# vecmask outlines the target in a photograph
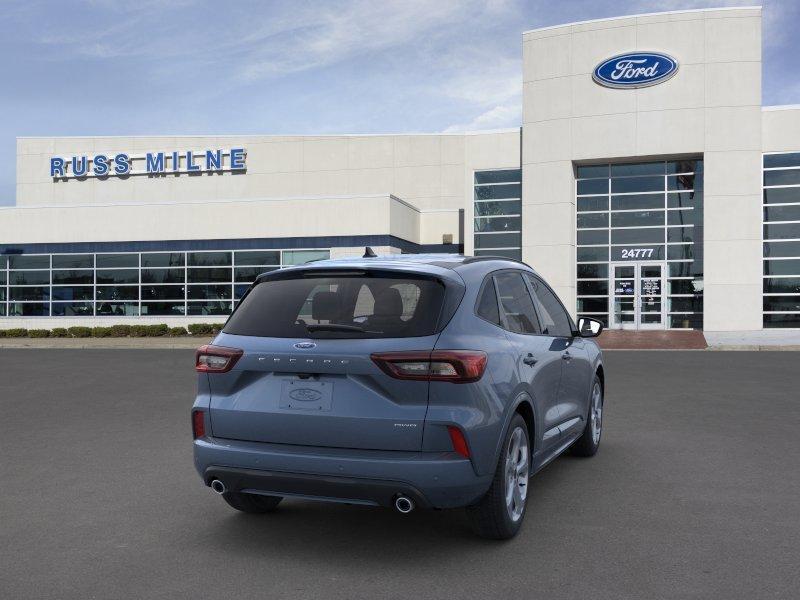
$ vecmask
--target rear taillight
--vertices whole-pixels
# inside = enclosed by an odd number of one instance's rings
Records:
[[[374,363],[387,374],[394,378],[412,380],[439,381],[447,381],[455,383],[467,383],[479,380],[483,375],[487,362],[487,356],[485,352],[468,350],[439,350],[435,351],[422,351],[378,353],[370,355]]]
[[[196,369],[198,372],[221,373],[228,372],[236,363],[243,354],[243,350],[239,349],[215,346],[211,345],[204,345],[196,350]]]
[[[192,420],[193,438],[196,439],[200,438],[205,437],[205,415],[204,411],[200,410],[196,410],[192,412]]]
[[[470,457],[469,449],[464,435],[461,429],[455,426],[447,426],[448,432],[455,451],[456,452],[466,458]]]

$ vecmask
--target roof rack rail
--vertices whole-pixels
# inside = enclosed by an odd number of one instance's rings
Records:
[[[528,264],[523,261],[503,256],[495,255],[482,255],[480,256],[476,256],[466,257],[462,264],[468,264],[476,262],[491,260],[500,260],[513,262],[521,264],[531,268]]]

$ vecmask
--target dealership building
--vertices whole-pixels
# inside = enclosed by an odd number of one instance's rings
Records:
[[[137,322],[179,324],[222,321],[258,273],[321,258],[360,255],[368,245],[378,253],[441,252],[506,256],[528,262],[548,280],[574,315],[592,315],[614,328],[749,331],[800,328],[800,106],[762,107],[762,13],[758,7],[685,11],[605,19],[531,30],[523,33],[523,123],[518,129],[457,134],[18,138],[16,206],[0,209],[0,327],[28,328]]]

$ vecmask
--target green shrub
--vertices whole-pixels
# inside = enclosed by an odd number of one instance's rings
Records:
[[[145,325],[131,325],[130,328],[130,337],[146,337],[148,334],[148,327]]]
[[[189,333],[192,335],[210,335],[219,333],[222,330],[223,324],[219,323],[212,324],[206,323],[195,323],[188,326]]]
[[[147,331],[146,335],[149,337],[159,337],[167,335],[169,333],[169,329],[168,325],[164,324],[159,324],[155,325],[147,325]]]
[[[50,330],[44,329],[32,329],[28,331],[28,337],[33,338],[45,338],[50,337]]]
[[[50,337],[62,338],[69,337],[68,329],[64,328],[53,328],[50,333]]]
[[[210,333],[210,325],[203,323],[188,324],[188,330],[191,335],[205,335]]]
[[[112,325],[110,328],[111,333],[109,334],[113,337],[127,337],[131,335],[131,325],[117,324],[119,325]]]
[[[68,328],[68,332],[71,337],[80,338],[87,338],[92,336],[92,330],[90,327],[80,326],[76,326]]]
[[[0,338],[6,337],[6,330],[2,329],[0,329]]]
[[[17,338],[18,337],[26,337],[28,334],[28,330],[24,328],[13,328],[5,330],[5,337]]]
[[[112,335],[111,331],[111,327],[97,326],[99,327],[93,327],[91,331],[91,336],[95,338],[102,338],[109,337]]]
[[[184,336],[188,334],[187,328],[182,327],[170,327],[167,335],[171,337],[175,337]]]

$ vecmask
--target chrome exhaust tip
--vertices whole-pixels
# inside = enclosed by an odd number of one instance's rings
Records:
[[[407,514],[414,510],[415,506],[414,502],[409,498],[403,495],[398,495],[395,500],[395,506],[396,510],[402,514]]]
[[[227,489],[224,483],[218,479],[214,479],[210,485],[211,489],[217,494],[222,495],[227,491]]]

